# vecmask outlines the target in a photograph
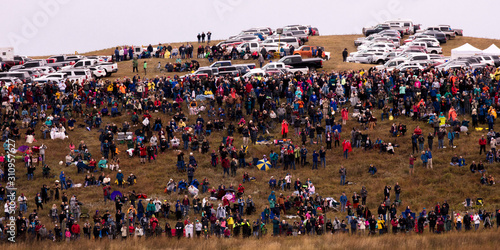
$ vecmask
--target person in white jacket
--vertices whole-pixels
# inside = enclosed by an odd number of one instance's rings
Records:
[[[193,223],[188,223],[185,227],[185,237],[188,238],[193,238],[193,230],[194,228]]]
[[[202,228],[202,223],[198,220],[196,220],[195,228],[196,232],[196,236],[199,238],[201,236]]]
[[[481,220],[479,215],[476,212],[473,217],[474,224],[476,232],[479,229],[480,221]]]

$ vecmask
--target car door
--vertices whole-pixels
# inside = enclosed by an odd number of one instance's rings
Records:
[[[303,47],[303,48],[301,52],[301,55],[307,57],[312,57],[312,53],[311,48],[312,47],[307,46]]]

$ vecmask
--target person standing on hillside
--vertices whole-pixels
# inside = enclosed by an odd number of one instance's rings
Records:
[[[205,41],[205,36],[206,36],[204,32],[203,31],[201,35],[202,41],[203,44]]]
[[[210,43],[211,40],[211,36],[212,34],[209,30],[207,33],[207,43]]]
[[[348,53],[347,48],[345,48],[342,53],[343,61],[344,62],[346,62],[346,57],[347,59]]]
[[[487,140],[485,138],[483,134],[482,136],[479,140],[480,150],[479,154],[481,155],[484,150],[485,154],[487,152],[486,149]]]
[[[137,58],[134,57],[132,64],[133,64],[133,72],[137,72],[138,74],[138,62]]]
[[[201,37],[200,33],[198,33],[197,38],[198,43],[200,43],[201,39]]]
[[[147,73],[147,61],[144,61],[143,67],[144,71],[145,76]]]
[[[346,173],[346,169],[343,167],[345,166],[341,166],[339,170],[340,178],[340,183],[341,185],[345,185]]]
[[[346,206],[348,199],[346,195],[344,194],[346,193],[342,193],[342,194],[339,200],[341,204],[341,212],[345,212],[346,210]]]

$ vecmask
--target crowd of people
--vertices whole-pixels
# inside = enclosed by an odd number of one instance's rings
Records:
[[[294,182],[291,175],[298,167],[316,170],[334,164],[326,161],[328,152],[342,148],[344,158],[348,160],[352,150],[378,150],[382,154],[395,155],[400,145],[377,138],[374,143],[367,132],[377,127],[376,109],[383,119],[393,120],[406,115],[423,124],[429,123],[434,132],[427,135],[428,147],[424,148],[425,138],[421,128],[416,126],[410,138],[414,154],[420,152],[423,166],[433,170],[432,151],[445,148],[443,141],[447,137],[451,149],[456,148],[454,141],[466,135],[469,128],[468,122],[458,117],[472,117],[472,129],[489,122],[488,136],[479,140],[480,154],[485,151],[487,165],[499,159],[496,149],[498,135],[494,131],[495,108],[500,104],[496,86],[500,78],[500,69],[487,67],[480,69],[460,69],[441,71],[431,68],[413,71],[379,71],[374,68],[358,71],[297,73],[271,77],[253,77],[245,80],[228,77],[156,77],[149,79],[138,77],[113,80],[89,80],[82,82],[50,82],[44,85],[14,84],[2,87],[2,136],[5,152],[0,158],[4,167],[2,177],[6,181],[8,169],[8,139],[19,141],[29,138],[44,141],[47,133],[62,133],[71,136],[74,130],[97,131],[100,148],[89,148],[83,140],[78,146],[70,142],[68,154],[59,166],[47,166],[46,145],[28,147],[22,152],[28,180],[38,178],[37,166],[42,165],[42,177],[49,178],[51,170],[60,173],[54,184],[41,187],[41,193],[19,196],[16,226],[18,237],[67,240],[78,239],[80,235],[95,239],[162,235],[182,237],[205,236],[235,237],[266,234],[267,224],[272,224],[273,235],[297,235],[351,232],[385,233],[391,224],[393,232],[422,232],[425,224],[434,232],[465,229],[477,228],[481,221],[486,228],[492,227],[494,218],[500,223],[499,212],[480,211],[451,214],[447,202],[427,213],[425,209],[417,215],[408,207],[398,215],[401,189],[394,187],[396,199],[390,200],[391,187],[385,186],[384,196],[375,214],[366,205],[368,191],[364,189],[350,201],[344,193],[338,201],[330,197],[321,197],[311,180],[301,183],[299,177]],[[186,175],[186,179],[170,180],[165,187],[165,195],[184,195],[184,199],[171,202],[132,191],[138,180],[133,173],[122,173],[123,165],[118,157],[118,142],[126,143],[127,157],[138,158],[142,165],[154,162],[166,152],[174,152],[177,158],[176,170]],[[280,147],[261,157],[274,168],[282,168],[290,173],[282,178],[269,180],[270,194],[265,208],[257,207],[251,196],[245,193],[244,183],[255,180],[247,170],[260,158],[248,160],[248,152],[259,144],[274,144]],[[102,187],[105,203],[109,200],[116,205],[104,211],[92,211],[82,218],[84,205],[71,192],[82,181],[82,188]],[[215,189],[205,177],[200,184],[197,169],[201,167],[198,163],[200,158],[209,159],[212,168],[228,178],[243,174],[242,183],[237,187],[220,185]],[[470,165],[471,172],[482,174],[481,184],[494,185],[494,180],[483,163]],[[393,137],[405,136],[407,125],[395,123],[388,131]],[[347,167],[339,166],[340,185],[349,185]],[[158,218],[174,217],[177,222],[173,227],[167,221],[162,229]],[[49,229],[40,219],[48,213],[53,220],[53,229]],[[465,159],[454,156],[450,163],[456,167],[465,166]],[[210,136],[214,131],[223,135],[222,142],[218,146]],[[78,171],[77,176],[68,177],[63,169],[74,166]],[[34,198],[36,206],[28,215],[27,201]],[[345,127],[349,118],[358,122],[351,131]],[[326,218],[326,212],[339,210],[338,218]],[[124,122],[120,126],[112,122],[108,117],[121,117]],[[410,159],[410,175],[416,164],[417,158],[412,155]],[[367,170],[374,176],[378,170],[375,165]],[[433,148],[433,138],[438,137],[439,147]],[[8,199],[2,186],[0,194],[3,200]],[[281,139],[271,138],[270,134],[281,134]],[[328,190],[321,190],[322,194],[335,195]],[[113,191],[130,191],[116,196]],[[253,215],[258,218],[252,222],[246,219]],[[486,145],[491,146],[486,154]]]

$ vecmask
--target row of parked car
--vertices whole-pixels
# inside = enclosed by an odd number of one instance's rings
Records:
[[[307,73],[311,70],[315,70],[323,67],[323,59],[330,59],[330,53],[325,51],[323,47],[317,46],[303,45],[309,41],[309,36],[319,35],[318,29],[310,26],[302,25],[290,25],[274,30],[270,28],[253,28],[241,31],[238,35],[232,36],[228,39],[217,44],[217,46],[230,51],[236,49],[238,53],[243,52],[253,54],[264,51],[268,54],[280,53],[280,60],[269,63],[258,69],[254,63],[248,64],[233,64],[232,61],[218,61],[213,63],[207,67],[201,67],[193,73],[181,77],[192,77],[229,76],[237,78],[248,78],[254,76],[263,76],[279,74]]]
[[[118,67],[109,56],[92,56],[70,55],[59,55],[50,57],[46,59],[33,59],[16,55],[13,60],[19,60],[4,68],[0,74],[0,82],[9,85],[13,83],[40,84],[44,84],[50,81],[60,82],[61,81],[70,80],[82,82],[86,80],[95,79],[108,76],[118,71]]]
[[[357,48],[357,52],[350,53],[346,60],[347,62],[351,62],[373,64],[378,64],[377,69],[390,71],[396,69],[400,70],[415,69],[420,69],[430,66],[434,66],[445,69],[460,67],[469,67],[473,68],[477,67],[492,66],[496,65],[494,57],[488,56],[476,56],[451,60],[447,57],[442,56],[443,51],[441,45],[451,39],[455,39],[456,36],[463,36],[463,31],[460,29],[453,29],[448,25],[441,25],[428,27],[425,29],[421,29],[421,25],[415,24],[410,20],[398,20],[394,21],[390,21],[371,27],[363,28],[362,32],[365,36],[355,40],[354,43]],[[404,40],[405,34],[409,36]]]
[[[270,28],[253,28],[241,31],[239,34],[229,37],[228,39],[217,44],[217,46],[232,50],[233,46],[239,52],[261,52],[263,48],[269,53],[281,52],[282,47],[286,55],[292,54],[299,55],[305,57],[320,57],[326,59],[330,59],[330,53],[325,51],[323,47],[305,45],[309,40],[309,36],[316,36],[320,34],[317,28],[305,25],[289,25],[273,30]],[[311,52],[321,50],[321,55],[314,54]]]
[[[299,55],[289,55],[291,56],[286,56],[275,62],[271,62],[265,65],[261,68],[256,68],[255,63],[245,64],[233,64],[232,61],[217,61],[206,67],[201,67],[193,73],[182,76],[181,78],[188,77],[198,77],[200,78],[212,76],[229,76],[237,78],[243,77],[244,78],[248,78],[254,76],[262,76],[280,74],[296,73],[299,72],[303,74],[307,73],[311,70],[314,70],[323,66],[323,60],[319,58],[314,58],[304,59]]]

